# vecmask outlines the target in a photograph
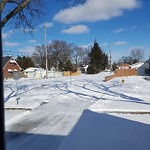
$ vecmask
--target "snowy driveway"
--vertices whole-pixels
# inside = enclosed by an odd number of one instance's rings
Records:
[[[113,111],[132,112],[150,112],[150,97],[149,90],[150,82],[146,81],[141,77],[136,77],[126,78],[124,87],[121,84],[121,79],[119,78],[113,80],[108,82],[103,82],[104,76],[108,75],[108,73],[102,73],[97,75],[83,75],[75,77],[67,77],[55,78],[46,80],[35,80],[23,79],[19,80],[19,90],[18,94],[19,98],[19,105],[16,104],[16,86],[15,88],[16,83],[12,80],[8,80],[4,82],[5,98],[5,108],[16,108],[29,109],[27,112],[23,110],[18,112],[13,110],[14,114],[10,115],[12,110],[6,110],[6,131],[7,149],[14,150],[19,150],[24,148],[29,150],[37,149],[35,150],[47,149],[51,149],[56,150],[75,125],[80,117],[83,111],[88,108],[96,112],[109,112]]]

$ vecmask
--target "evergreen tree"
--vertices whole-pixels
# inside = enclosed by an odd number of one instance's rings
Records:
[[[92,47],[90,55],[90,59],[89,66],[87,70],[87,73],[92,74],[98,73],[103,70],[103,54],[101,48],[100,49],[98,42],[97,44],[96,39],[93,47]]]
[[[112,70],[114,71],[117,67],[117,63],[115,61],[112,65]]]
[[[103,70],[105,70],[108,66],[108,58],[107,54],[103,53]]]
[[[17,62],[23,70],[24,70],[30,67],[35,67],[35,65],[31,57],[22,56],[24,57],[18,56],[16,60]]]

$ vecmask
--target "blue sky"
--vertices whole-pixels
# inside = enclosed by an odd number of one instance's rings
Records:
[[[39,22],[35,28],[35,30],[32,35],[24,33],[16,29],[14,29],[12,24],[8,23],[3,29],[3,55],[11,55],[15,57],[17,55],[30,55],[34,52],[35,46],[44,44],[44,32],[43,25],[45,24],[47,28],[47,42],[54,40],[63,40],[76,45],[81,46],[88,46],[94,43],[95,38],[105,53],[109,54],[109,45],[111,45],[112,53],[112,60],[116,61],[123,56],[129,56],[131,49],[135,48],[139,48],[143,50],[145,54],[145,60],[149,58],[150,54],[150,10],[149,8],[150,4],[150,0],[87,0],[87,2],[81,5],[77,5],[70,8],[63,8],[64,5],[60,5],[60,3],[52,3],[53,0],[49,1],[47,0],[48,5],[45,11],[45,15],[43,19],[43,22]]]

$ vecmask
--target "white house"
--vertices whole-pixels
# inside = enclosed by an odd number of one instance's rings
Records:
[[[25,75],[27,75],[28,78],[35,78],[36,76],[36,72],[37,72],[39,68],[31,67],[27,68],[27,69],[23,71]]]
[[[146,74],[149,74],[150,76],[150,57],[147,61],[146,60],[144,64],[145,66],[145,70]]]
[[[88,65],[84,65],[81,69],[82,74],[83,73],[87,73]]]
[[[45,70],[41,68],[30,67],[28,68],[25,70],[24,69],[24,74],[29,78],[34,78],[38,79],[45,78],[46,74],[46,70]],[[55,71],[55,69],[53,68],[50,70],[48,70],[48,78],[52,78],[60,76],[63,76],[63,73],[61,72]]]
[[[132,69],[133,68],[138,70],[138,75],[145,75],[145,66],[143,62],[140,62],[133,64],[128,67]]]

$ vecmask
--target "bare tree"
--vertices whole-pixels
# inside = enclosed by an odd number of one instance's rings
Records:
[[[138,48],[135,48],[131,50],[131,55],[132,57],[134,62],[138,62],[143,60],[144,56],[144,51]]]
[[[35,50],[32,56],[33,59],[35,64],[36,64],[37,67],[40,67],[45,69],[46,67],[46,62],[45,64],[46,60],[46,55],[45,46],[43,45],[41,46],[36,46]],[[52,54],[52,46],[50,45],[47,46],[47,51],[48,65],[48,69],[51,69],[53,65],[55,68],[56,66],[56,61],[54,60],[54,56]]]
[[[90,51],[89,48],[85,48],[76,46],[75,45],[73,55],[73,59],[76,65],[78,66],[82,66],[88,64],[89,56]]]
[[[131,56],[122,56],[124,57],[120,57],[122,58],[118,60],[118,63],[119,65],[123,63],[132,64],[133,64],[133,57]]]
[[[44,15],[43,10],[46,8],[47,4],[42,0],[1,0],[0,5],[0,13],[3,17],[1,20],[1,27],[2,29],[9,20],[14,20],[14,24],[16,28],[20,28],[21,27],[25,30],[26,28],[31,29],[32,29],[35,27],[33,26],[37,24],[37,21],[41,20],[41,17],[42,19]],[[85,2],[86,0],[53,0],[54,3],[54,1],[58,2],[60,1],[60,2],[65,4],[65,6],[69,6]],[[31,31],[30,29],[29,31]]]
[[[36,46],[35,50],[32,56],[34,62],[37,67],[40,67],[45,68],[45,57],[46,59],[45,54],[46,56],[45,47],[43,46]]]
[[[36,21],[40,20],[42,14],[42,8],[44,5],[43,1],[41,0],[2,0],[0,3],[1,11],[0,13],[3,14],[3,17],[1,21],[1,28],[3,28],[8,21],[12,19],[14,22],[15,27],[18,28],[22,27],[24,29],[26,28],[33,29],[34,23],[38,23]],[[9,7],[6,6],[8,5]]]
[[[73,53],[72,44],[70,44],[64,41],[54,40],[54,42],[53,40],[51,44],[52,46],[52,54],[57,62],[58,65],[60,70],[66,70],[67,62],[69,62],[70,64],[71,59],[72,51]]]

